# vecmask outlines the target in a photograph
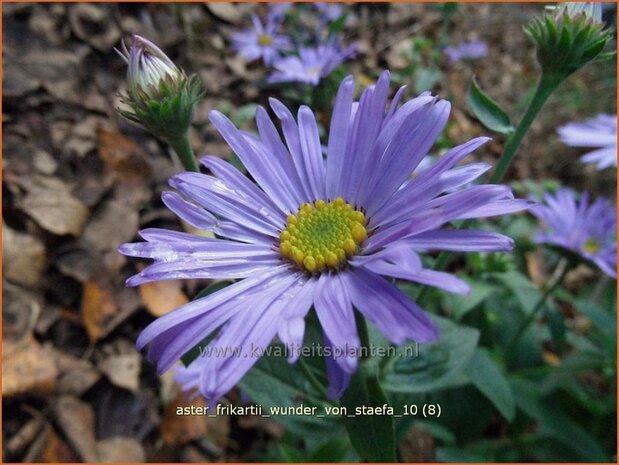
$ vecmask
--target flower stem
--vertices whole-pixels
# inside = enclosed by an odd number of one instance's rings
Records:
[[[547,286],[545,290],[536,303],[526,319],[521,324],[508,346],[507,353],[511,353],[515,348],[519,340],[536,318],[550,294],[560,285],[571,268],[566,260],[562,259],[557,266],[556,270],[553,274],[554,278],[549,286]]]
[[[523,117],[516,130],[508,139],[503,153],[496,167],[489,180],[490,185],[501,181],[512,162],[525,135],[536,117],[549,97],[564,79],[563,76],[549,75],[543,73],[538,82],[533,96]]]
[[[326,398],[327,393],[324,387],[318,380],[312,372],[310,367],[307,364],[303,358],[299,358],[298,361],[300,367],[304,374],[307,379],[317,392],[321,398]]]
[[[523,117],[516,130],[508,139],[503,153],[497,165],[488,182],[490,184],[495,184],[501,181],[516,155],[523,139],[530,128],[534,120],[549,97],[564,80],[565,76],[561,75],[547,74],[542,73],[532,98]],[[450,252],[443,251],[439,254],[435,263],[434,269],[439,271],[444,269],[450,256]],[[420,290],[416,299],[418,302],[423,300],[427,293],[428,286],[423,286]],[[462,223],[461,229],[466,229],[470,227],[474,220],[467,220]]]
[[[178,139],[168,141],[170,145],[174,150],[178,156],[185,169],[189,171],[199,172],[199,168],[189,139],[189,130],[184,135],[184,136]]]

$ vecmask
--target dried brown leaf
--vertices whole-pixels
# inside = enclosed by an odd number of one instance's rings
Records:
[[[188,400],[185,394],[179,391],[177,397],[171,402],[166,407],[160,429],[161,435],[164,441],[168,444],[185,444],[194,440],[199,439],[205,436],[207,432],[206,415],[179,415],[178,413],[183,411],[183,408],[193,406],[201,408],[206,408],[206,402],[201,396],[193,400]]]
[[[94,281],[85,282],[82,299],[82,320],[91,341],[95,342],[106,334],[108,325],[118,313],[118,307],[111,292]]]
[[[110,356],[104,360],[100,365],[101,371],[106,374],[110,381],[117,386],[127,389],[134,392],[138,392],[139,386],[140,364],[141,358],[139,353],[135,350],[130,353]]]
[[[187,303],[188,299],[182,290],[182,283],[179,281],[160,281],[141,285],[139,288],[140,295],[148,311],[154,316],[159,317]]]
[[[140,463],[145,462],[146,458],[144,449],[138,441],[132,438],[124,437],[112,437],[97,442],[97,448],[100,462],[110,462],[115,463],[119,462],[130,463]]]
[[[82,460],[86,462],[98,462],[97,446],[94,429],[94,413],[91,406],[75,397],[71,396],[61,396],[54,405],[54,411],[57,422],[70,442],[72,446],[78,453]]]
[[[89,214],[89,210],[80,200],[73,196],[68,185],[56,178],[40,176],[34,176],[26,186],[28,193],[26,197],[21,203],[20,207],[42,227],[50,232],[59,235],[69,234],[79,236],[85,224]]]
[[[55,386],[58,373],[55,364],[48,351],[44,350],[37,341],[29,336],[17,342],[7,340],[3,341],[2,360],[2,397],[9,397],[24,394],[43,394],[51,392]]]
[[[42,273],[45,266],[46,260],[45,248],[42,242],[35,237],[27,234],[21,233],[10,228],[3,223],[2,228],[3,272],[4,276],[7,280],[28,286],[35,286],[39,281]]]

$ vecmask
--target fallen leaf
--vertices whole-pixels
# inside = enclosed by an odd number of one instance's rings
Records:
[[[95,214],[84,230],[81,240],[84,245],[100,252],[113,251],[118,256],[117,249],[120,244],[131,240],[135,235],[137,231],[139,223],[138,213],[135,210],[116,200],[110,200],[104,205],[102,209]]]
[[[56,392],[60,394],[72,394],[77,396],[81,395],[93,386],[101,377],[100,373],[96,369],[88,360],[77,358],[67,353],[56,350],[52,351],[59,374],[56,386]]]
[[[140,355],[136,350],[131,353],[111,356],[105,359],[100,365],[101,371],[106,374],[110,381],[117,386],[127,389],[134,392],[138,392],[139,386],[140,365],[141,359]]]
[[[75,397],[66,395],[68,396],[61,396],[54,404],[54,411],[58,425],[60,426],[68,440],[84,462],[98,462],[97,445],[94,430],[94,413],[91,406]]]
[[[20,428],[6,443],[6,449],[9,454],[16,454],[32,443],[36,436],[38,436],[45,425],[44,418],[40,416],[31,419]]]
[[[41,176],[34,176],[25,186],[28,191],[27,195],[19,205],[28,215],[42,227],[50,232],[59,235],[70,234],[78,237],[83,229],[89,214],[89,210],[80,200],[73,196],[68,185],[56,178]]]
[[[238,4],[222,2],[210,2],[206,4],[207,9],[214,15],[219,18],[234,24],[239,24],[243,18],[243,11],[239,9]]]
[[[183,392],[179,391],[175,399],[166,406],[160,429],[161,436],[166,443],[171,445],[178,444],[185,444],[205,436],[207,432],[206,415],[180,415],[176,412],[180,409],[193,406],[201,408],[206,408],[206,402],[201,396],[189,401]]]
[[[122,437],[112,437],[97,442],[97,449],[100,462],[144,463],[146,459],[144,448],[142,446],[138,441],[132,438]]]
[[[80,460],[77,455],[69,445],[59,437],[52,427],[48,427],[46,431],[46,438],[45,443],[37,459],[38,462],[51,463],[74,463]]]
[[[123,180],[137,180],[151,177],[152,171],[146,159],[146,155],[139,145],[132,140],[118,132],[100,130],[98,133],[99,155],[109,168],[117,173]]]
[[[41,296],[20,286],[3,281],[2,291],[3,299],[2,320],[3,318],[2,333],[3,338],[15,341],[21,340],[31,334],[32,330],[35,325],[37,320],[43,312]]]
[[[139,288],[140,295],[147,309],[153,316],[158,317],[163,315],[187,303],[188,299],[182,290],[182,283],[179,281],[159,281],[141,285]]]
[[[77,4],[68,10],[69,14],[69,22],[74,33],[78,37],[102,52],[108,52],[113,46],[117,44],[121,37],[121,33],[116,24],[111,14],[109,5],[96,5],[83,3],[85,4]]]
[[[46,263],[45,248],[42,242],[33,236],[15,231],[7,226],[4,222],[2,225],[3,275],[7,280],[28,286],[33,286],[39,283],[40,278]]]
[[[48,351],[44,350],[37,341],[29,336],[17,342],[7,340],[3,341],[2,360],[2,397],[8,397],[25,394],[45,394],[50,392],[54,389],[58,373],[55,364]]]
[[[81,306],[82,312],[82,320],[87,331],[89,337],[92,342],[96,342],[107,332],[107,328],[110,323],[118,313],[118,307],[111,292],[104,288],[94,281],[87,281],[84,286]]]
[[[434,440],[432,434],[425,430],[413,426],[406,434],[400,443],[398,449],[402,460],[406,462],[432,462],[436,459],[434,451],[435,447]]]

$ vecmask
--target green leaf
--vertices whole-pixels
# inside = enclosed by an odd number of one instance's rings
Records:
[[[416,393],[431,392],[437,390],[467,384],[468,380],[463,374],[463,370],[474,355],[479,337],[479,331],[475,329],[454,323],[444,318],[433,316],[440,329],[440,337],[436,343],[418,345],[418,352],[414,346],[408,345],[399,348],[397,358],[392,367],[392,371],[385,374],[383,387],[390,392]]]
[[[541,293],[526,276],[515,270],[511,270],[503,273],[495,273],[491,275],[503,284],[513,293],[525,314],[529,314],[541,297]]]
[[[538,421],[540,425],[537,433],[541,436],[547,436],[555,439],[580,456],[584,462],[608,462],[609,458],[595,439],[589,433],[570,418],[562,411],[559,404],[551,398],[543,398],[535,384],[531,382],[517,379],[510,383],[512,387],[518,407],[531,417]]]
[[[478,348],[468,365],[465,371],[471,380],[473,385],[486,397],[490,400],[504,417],[511,422],[515,414],[515,402],[511,388],[495,362],[485,349]]]
[[[378,370],[376,365],[372,363],[362,362],[360,369],[352,379],[350,385],[341,400],[341,405],[347,409],[349,415],[355,414],[355,417],[344,416],[344,423],[349,434],[352,445],[363,461],[372,462],[396,462],[395,447],[395,432],[394,419],[392,415],[357,415],[356,408],[361,407],[381,407],[386,404],[388,405],[388,400],[378,380]]]
[[[437,68],[420,68],[414,73],[415,91],[419,93],[430,90],[439,82],[442,77],[442,72]]]
[[[497,103],[481,90],[475,79],[473,79],[470,86],[467,101],[474,114],[485,127],[496,132],[509,135],[514,131],[514,127],[511,122],[509,116],[501,109]]]
[[[293,407],[301,403],[305,406],[317,407],[316,414],[323,414],[330,403],[320,398],[318,394],[308,381],[297,364],[289,364],[284,357],[264,356],[257,363],[241,381],[239,386],[253,401],[263,406],[263,413],[269,414],[272,407]],[[272,419],[282,424],[287,430],[304,438],[310,448],[331,438],[335,435],[345,435],[344,429],[337,416],[320,418],[313,415],[274,415]]]
[[[311,463],[332,463],[349,461],[348,458],[351,452],[351,444],[348,436],[344,435],[332,438],[320,446],[312,453],[307,461]]]
[[[446,308],[452,315],[455,320],[459,320],[470,311],[490,296],[496,289],[495,285],[479,280],[474,280],[462,275],[457,276],[464,281],[470,286],[471,290],[469,294],[464,296],[460,295],[456,295],[449,293],[444,293],[443,303]]]

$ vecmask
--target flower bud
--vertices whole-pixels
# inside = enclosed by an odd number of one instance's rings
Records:
[[[183,72],[153,43],[144,38],[134,34],[132,38],[133,42],[129,51],[123,41],[122,46],[122,50],[121,55],[128,65],[127,77],[130,94],[135,98],[138,98],[140,92],[145,92],[149,97],[154,98],[158,97],[159,88],[162,83],[173,86],[178,86],[185,76]]]
[[[132,43],[129,50],[122,42],[122,51],[117,51],[128,65],[127,75],[128,87],[128,95],[122,97],[122,102],[128,105],[132,111],[118,110],[120,114],[131,121],[141,124],[153,134],[169,142],[177,140],[185,136],[192,120],[194,108],[202,95],[201,86],[196,76],[187,77],[183,71],[179,68],[153,43],[135,34],[132,37]]]
[[[599,4],[580,2],[571,2],[560,4],[542,18],[537,18],[525,27],[525,31],[537,45],[537,57],[544,73],[548,75],[553,75],[560,80],[565,78],[599,56],[611,36],[610,32],[604,29],[604,25],[601,20],[601,8]]]

